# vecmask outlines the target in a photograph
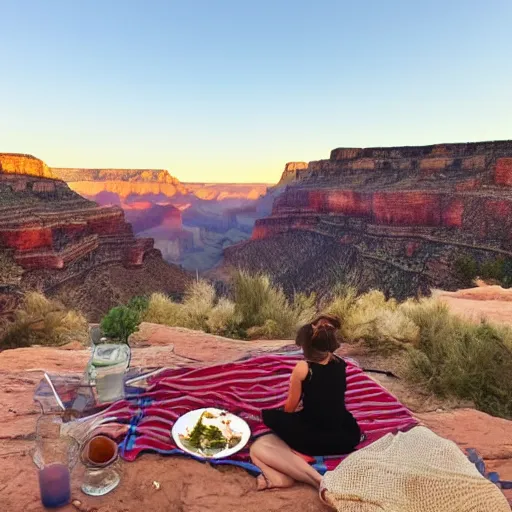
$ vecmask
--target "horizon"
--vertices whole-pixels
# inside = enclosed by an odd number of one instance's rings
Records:
[[[434,0],[427,5],[412,5],[409,1],[395,0],[386,4],[373,0],[362,6],[351,1],[322,0],[312,6],[304,0],[276,4],[270,1],[241,5],[233,0],[225,0],[213,6],[205,0],[197,0],[186,5],[155,0],[143,6],[137,0],[104,2],[96,0],[82,6],[58,0],[41,3],[34,0],[20,0],[3,8],[2,53],[5,71],[0,87],[5,122],[0,127],[1,144],[10,152],[32,154],[54,168],[164,169],[184,183],[276,184],[287,162],[324,160],[334,148],[401,147],[511,139],[512,97],[507,84],[512,83],[512,68],[503,65],[512,51],[512,38],[507,36],[512,17],[512,4],[506,0],[450,2]]]

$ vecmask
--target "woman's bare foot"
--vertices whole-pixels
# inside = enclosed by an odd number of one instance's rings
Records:
[[[260,491],[270,488],[268,482],[262,473],[257,478],[257,490]]]
[[[257,490],[259,491],[275,489],[281,489],[288,488],[294,485],[294,480],[286,478],[281,480],[277,482],[272,482],[266,478],[262,473],[257,478]]]

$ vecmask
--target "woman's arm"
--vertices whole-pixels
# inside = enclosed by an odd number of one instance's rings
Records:
[[[309,368],[307,362],[303,361],[299,361],[292,372],[290,379],[289,393],[284,407],[284,411],[290,413],[295,411],[299,403],[302,393],[302,383],[305,379],[308,373]]]

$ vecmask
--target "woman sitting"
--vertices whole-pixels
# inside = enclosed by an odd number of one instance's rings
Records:
[[[346,377],[346,364],[344,360],[333,353],[340,347],[335,331],[340,327],[339,319],[328,316],[321,316],[313,322],[302,327],[297,334],[296,343],[303,348],[304,360],[298,362],[291,374],[289,392],[284,409],[262,410],[263,423],[274,432],[257,438],[251,448],[251,456],[253,463],[261,469],[262,473],[258,478],[258,489],[291,487],[295,481],[306,483],[318,488],[322,477],[301,455],[318,456],[346,454],[354,450],[361,440],[361,431],[356,421],[345,405]],[[302,397],[302,410],[297,410]]]

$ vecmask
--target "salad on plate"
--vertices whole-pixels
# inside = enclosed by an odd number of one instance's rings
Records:
[[[195,424],[192,428],[187,427],[184,432],[179,434],[180,441],[185,448],[198,454],[209,457],[215,456],[219,453],[229,449],[234,448],[242,441],[242,433],[232,429],[232,421],[230,413],[223,411],[218,411],[204,410]]]

